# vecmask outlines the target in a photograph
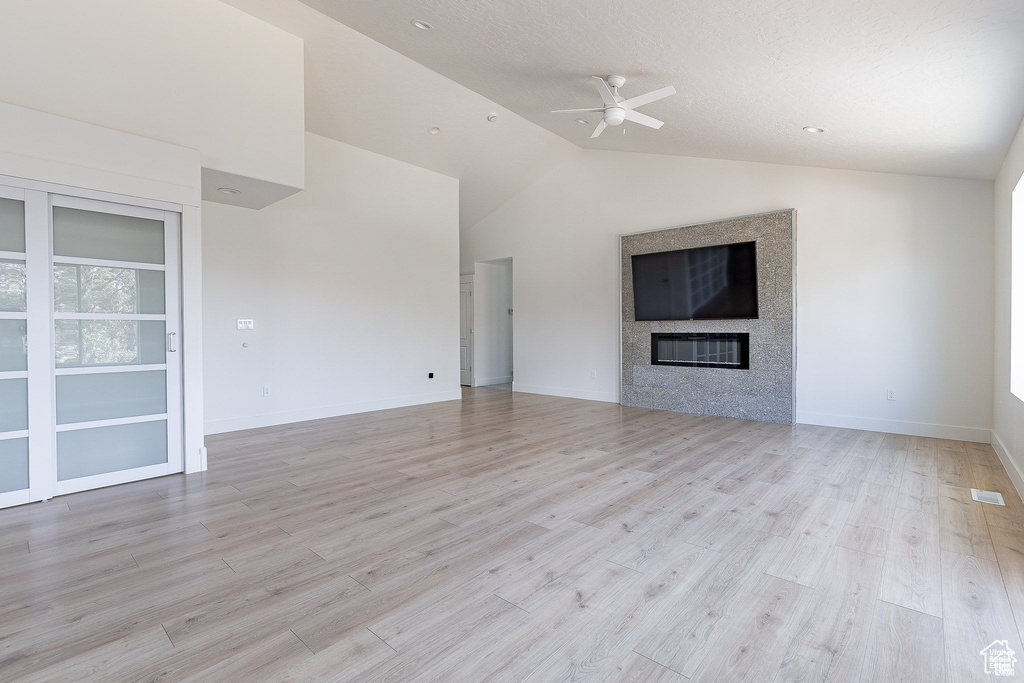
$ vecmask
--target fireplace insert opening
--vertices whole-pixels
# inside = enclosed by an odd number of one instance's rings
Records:
[[[749,333],[652,333],[651,338],[652,355],[651,360],[652,365],[666,365],[717,368],[749,369]]]

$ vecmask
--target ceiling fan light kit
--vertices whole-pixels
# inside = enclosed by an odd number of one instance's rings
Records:
[[[676,90],[672,85],[635,97],[627,99],[619,95],[618,91],[626,82],[625,77],[613,75],[605,79],[599,76],[593,76],[591,80],[602,99],[603,106],[590,108],[555,110],[551,113],[602,112],[602,119],[590,138],[595,138],[601,135],[607,126],[619,126],[627,120],[656,129],[662,128],[663,122],[635,111],[636,107],[651,103],[675,94]]]
[[[626,113],[624,109],[620,107],[610,107],[604,111],[604,120],[606,124],[614,126],[620,125],[624,122]]]

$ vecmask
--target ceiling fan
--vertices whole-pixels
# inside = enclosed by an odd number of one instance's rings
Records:
[[[672,85],[627,100],[618,94],[618,89],[626,83],[625,77],[612,75],[606,80],[599,76],[593,76],[592,80],[604,103],[603,107],[556,110],[551,113],[603,112],[603,116],[591,138],[599,137],[607,126],[618,126],[627,120],[656,129],[661,128],[664,122],[635,111],[635,108],[667,97],[677,93]]]

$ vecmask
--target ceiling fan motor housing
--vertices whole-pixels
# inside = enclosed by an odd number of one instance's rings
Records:
[[[610,107],[605,109],[604,114],[604,120],[607,125],[614,126],[621,125],[625,119],[625,110],[620,107]]]

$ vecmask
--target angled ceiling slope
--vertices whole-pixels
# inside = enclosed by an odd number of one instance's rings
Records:
[[[547,169],[578,150],[572,144],[478,94],[296,0],[224,0],[229,4],[305,40],[305,112],[308,131],[460,179],[460,224],[469,228],[532,182]],[[428,132],[434,125],[441,129],[437,136]],[[486,120],[490,113],[498,113],[496,122]]]
[[[306,4],[520,114],[527,119],[582,147],[956,177],[993,178],[1024,112],[1024,3],[1019,0],[717,0],[713,2],[598,0],[391,0],[385,2],[305,0]],[[667,123],[659,132],[630,124],[590,141],[591,126],[578,125],[572,116],[550,114],[551,109],[594,106],[595,98],[588,76],[620,74],[629,79],[622,91],[625,97],[673,84],[681,94],[649,106],[644,112]],[[415,18],[431,23],[433,31],[418,31],[409,24]],[[802,132],[805,125],[828,129],[823,136]]]

